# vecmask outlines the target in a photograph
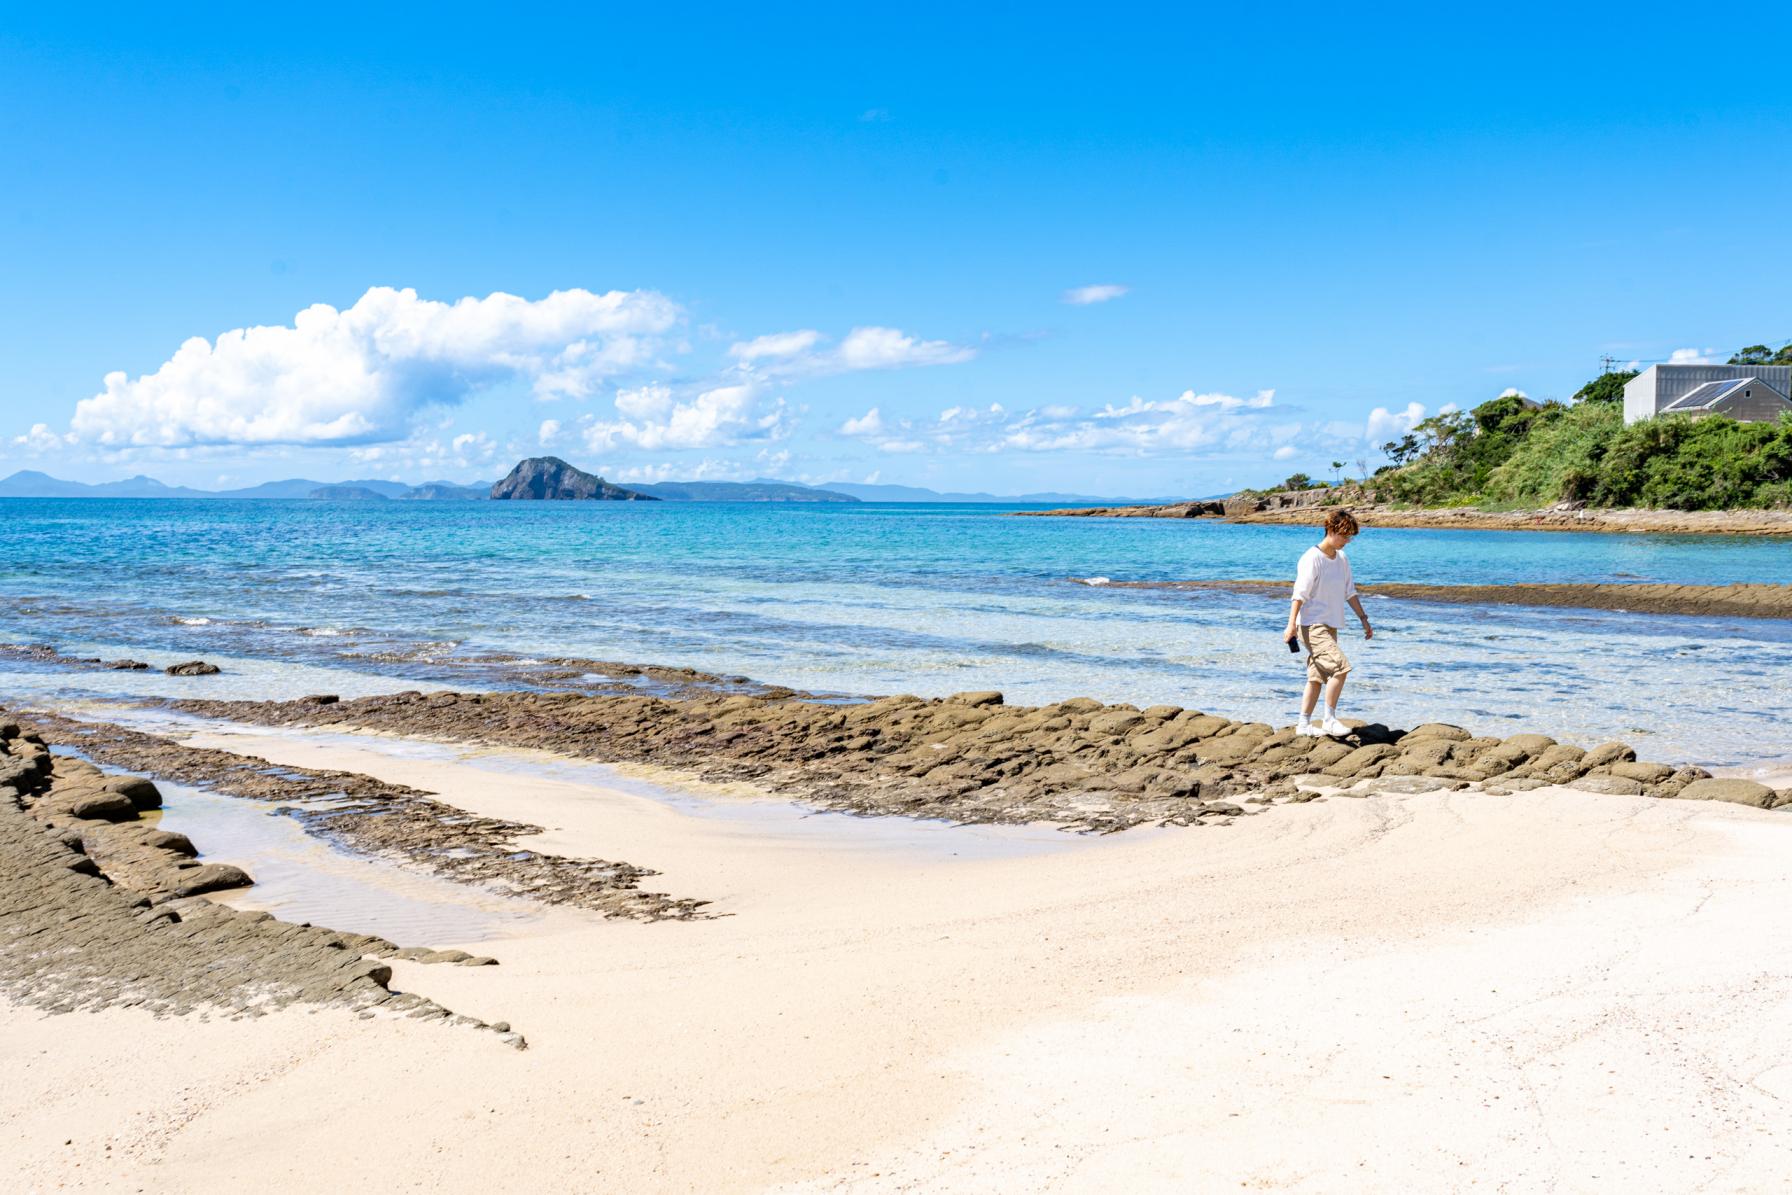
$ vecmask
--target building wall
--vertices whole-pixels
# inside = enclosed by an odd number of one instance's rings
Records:
[[[1651,366],[1626,383],[1624,390],[1624,418],[1627,425],[1653,416],[1657,409],[1655,397],[1657,384],[1656,372],[1659,367]]]
[[[1792,366],[1662,365],[1651,366],[1626,384],[1624,392],[1625,420],[1627,424],[1654,416],[1659,410],[1703,383],[1755,376],[1784,393],[1792,394]]]
[[[1772,421],[1778,419],[1781,414],[1792,410],[1792,403],[1781,397],[1765,384],[1757,382],[1719,404],[1713,413],[1721,414],[1740,421]]]

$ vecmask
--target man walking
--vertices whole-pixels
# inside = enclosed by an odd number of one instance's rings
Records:
[[[1307,681],[1295,733],[1308,736],[1343,736],[1350,732],[1337,718],[1337,705],[1350,665],[1337,640],[1346,605],[1355,612],[1363,627],[1365,639],[1373,639],[1373,632],[1354,585],[1350,565],[1343,549],[1360,531],[1358,522],[1347,510],[1330,511],[1324,522],[1325,537],[1301,556],[1293,589],[1290,613],[1283,639],[1292,646],[1297,637],[1307,652]],[[1323,719],[1315,721],[1313,715],[1323,689],[1325,700]]]

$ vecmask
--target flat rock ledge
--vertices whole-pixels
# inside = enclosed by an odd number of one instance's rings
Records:
[[[200,893],[248,885],[251,879],[231,864],[197,862],[195,847],[184,835],[158,830],[140,817],[160,804],[160,794],[147,779],[108,775],[86,761],[52,755],[39,734],[10,721],[0,723],[0,996],[53,1013],[131,1006],[160,1015],[200,1013],[251,1017],[296,1004],[349,1008],[367,1017],[399,1015],[492,1031],[516,1049],[526,1044],[520,1035],[444,1008],[420,995],[390,991],[391,969],[380,957],[407,955],[387,939],[280,921],[267,913],[240,911],[205,900]]]
[[[286,811],[309,831],[361,853],[378,854],[443,877],[547,903],[581,907],[611,917],[650,921],[693,919],[710,902],[639,890],[641,881],[658,873],[624,862],[553,855],[517,847],[517,840],[543,832],[539,826],[469,814],[418,789],[386,783],[359,773],[277,766],[256,756],[190,746],[109,723],[80,721],[46,713],[33,713],[32,720],[50,742],[76,750],[92,760],[233,796],[289,802]],[[316,711],[339,707],[312,696],[292,704]]]
[[[1714,781],[1704,769],[1638,761],[1634,749],[1617,741],[1586,749],[1537,734],[1482,738],[1461,727],[1432,723],[1406,730],[1355,721],[1343,739],[1297,737],[1292,728],[1242,722],[1166,704],[1143,709],[1079,698],[1039,707],[1009,707],[995,691],[931,700],[902,695],[852,705],[748,696],[672,699],[532,693],[404,693],[336,703],[182,701],[175,708],[200,715],[270,725],[328,726],[506,747],[539,748],[567,756],[672,768],[707,780],[741,781],[825,808],[863,814],[899,814],[969,823],[1048,822],[1079,830],[1113,831],[1148,822],[1187,825],[1223,822],[1253,806],[1302,798],[1300,778],[1318,775],[1339,788],[1378,778],[1421,777],[1454,788],[1558,784],[1666,798],[1721,799],[1767,808],[1792,805],[1792,793],[1745,781]]]
[[[1358,587],[1363,595],[1436,603],[1594,609],[1705,616],[1792,619],[1792,585],[1757,583],[1702,585],[1637,582],[1611,583],[1518,583],[1494,585],[1460,585],[1386,582]],[[1170,581],[1118,581],[1106,578],[1071,577],[1071,581],[1100,588],[1187,591],[1213,591],[1261,594],[1286,601],[1291,580],[1243,579],[1213,579]]]

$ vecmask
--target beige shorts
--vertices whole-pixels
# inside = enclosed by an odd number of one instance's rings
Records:
[[[1350,671],[1351,666],[1339,645],[1336,628],[1320,624],[1300,627],[1301,642],[1308,652],[1307,661],[1307,677],[1310,682],[1324,683],[1336,676],[1342,676]]]

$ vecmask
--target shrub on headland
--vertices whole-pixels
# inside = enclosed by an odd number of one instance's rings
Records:
[[[1421,450],[1377,474],[1374,488],[1387,500],[1433,506],[1484,504],[1542,506],[1572,500],[1600,507],[1639,506],[1691,511],[1792,505],[1792,415],[1770,423],[1745,423],[1715,415],[1658,417],[1625,426],[1619,404],[1591,397],[1581,402],[1532,404],[1511,396],[1494,399],[1471,410],[1433,417],[1414,428]]]

